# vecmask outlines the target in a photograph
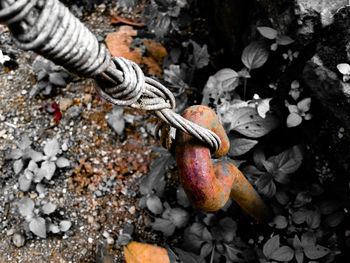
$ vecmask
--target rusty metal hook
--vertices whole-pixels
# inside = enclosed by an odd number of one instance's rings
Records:
[[[180,180],[189,199],[197,208],[208,212],[215,211],[224,206],[228,199],[230,197],[240,205],[242,209],[258,221],[267,221],[271,216],[270,210],[265,204],[260,196],[244,176],[233,164],[226,160],[216,162],[212,163],[210,149],[197,139],[180,131],[177,130],[175,152],[175,156],[178,166]],[[196,105],[186,109],[182,116],[191,121],[216,133],[221,138],[221,147],[212,155],[215,159],[224,156],[228,151],[230,146],[228,137],[215,112],[206,106]]]

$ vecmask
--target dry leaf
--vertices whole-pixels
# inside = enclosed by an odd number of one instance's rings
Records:
[[[148,74],[155,75],[161,77],[163,72],[162,68],[162,64],[163,60],[167,54],[167,52],[165,48],[162,44],[158,43],[151,39],[145,39],[144,38],[143,43],[146,47],[147,51],[147,56],[142,58],[142,64],[144,64],[147,68]]]
[[[148,244],[139,243],[139,242],[132,241],[128,246],[124,246],[123,249],[125,257],[126,263],[155,263],[153,262],[162,263],[170,263],[170,261],[166,250],[167,249],[156,246]]]
[[[143,42],[147,49],[147,56],[154,58],[158,63],[162,63],[163,58],[167,55],[167,52],[165,48],[162,44],[158,43],[151,39],[144,39]]]
[[[142,64],[144,64],[147,68],[147,70],[148,74],[153,75],[160,77],[162,77],[162,71],[163,71],[161,66],[156,62],[154,58],[150,57],[142,57]]]
[[[121,26],[116,32],[108,34],[105,41],[108,48],[112,55],[112,56],[116,56],[123,57],[127,59],[131,60],[138,64],[140,64],[141,60],[141,54],[139,49],[135,47],[132,51],[129,47],[133,40],[132,37],[137,35],[137,31],[135,30],[130,26]]]

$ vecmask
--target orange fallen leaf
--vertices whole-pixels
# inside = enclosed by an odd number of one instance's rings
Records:
[[[159,76],[157,77],[162,77],[163,70],[161,66],[164,58],[167,54],[167,52],[165,48],[162,44],[158,43],[151,39],[144,39],[143,42],[146,47],[147,51],[147,57],[142,57],[142,62],[146,67],[149,74]]]
[[[141,62],[141,54],[139,49],[135,47],[132,51],[129,47],[133,40],[132,37],[137,35],[137,31],[135,30],[130,26],[121,26],[116,32],[108,34],[105,41],[108,48],[112,55],[112,56],[116,56],[123,57],[127,59],[131,60],[138,64],[142,63]]]
[[[133,241],[127,246],[123,247],[126,263],[156,263],[154,262],[161,263],[170,263],[170,262],[167,251],[165,248],[160,247],[148,244],[141,243]]]
[[[154,58],[150,57],[142,57],[142,64],[144,64],[146,66],[148,74],[153,75],[155,75],[159,77],[162,77],[162,71],[163,73],[162,67],[158,64]]]
[[[167,52],[165,48],[162,44],[158,43],[151,39],[144,39],[143,42],[147,49],[147,56],[153,57],[158,63],[162,63],[163,58],[167,55]]]

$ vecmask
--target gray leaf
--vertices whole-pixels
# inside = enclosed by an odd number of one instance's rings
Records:
[[[19,200],[18,205],[19,213],[24,217],[26,217],[32,215],[34,208],[34,201],[31,199],[27,197],[22,197],[20,201]]]
[[[279,248],[280,244],[280,237],[279,235],[275,235],[266,242],[263,247],[263,253],[267,258],[271,258],[272,253],[274,252]]]
[[[70,166],[70,163],[68,159],[63,157],[59,157],[56,162],[57,167],[60,168],[65,168]]]
[[[264,47],[263,45],[258,42],[253,42],[247,46],[243,51],[241,59],[244,65],[249,69],[255,69],[260,67],[264,65],[268,59],[269,53]]]
[[[47,180],[51,180],[51,179],[55,172],[56,168],[56,164],[53,162],[48,161],[44,161],[42,164],[40,169],[38,173],[44,174],[44,175]]]
[[[7,157],[7,159],[14,159],[16,160],[22,157],[23,153],[21,149],[16,148],[16,149],[11,150],[10,154]]]
[[[53,72],[49,74],[49,79],[50,83],[51,83],[57,86],[62,86],[62,87],[66,86],[66,82],[63,77],[61,73],[59,72]]]
[[[61,220],[63,221],[60,221],[59,227],[62,232],[65,232],[69,230],[72,224],[70,221],[66,220]]]
[[[50,224],[48,228],[48,231],[54,233],[55,234],[60,232],[60,230],[58,226],[54,224]]]
[[[153,213],[157,215],[161,213],[162,213],[163,209],[162,203],[159,197],[154,195],[149,197],[148,198],[146,202],[147,208]]]
[[[166,236],[170,236],[174,233],[175,229],[175,225],[169,220],[160,218],[157,218],[156,217],[155,222],[154,221],[151,225],[154,230],[160,231]]]
[[[257,140],[254,140],[242,138],[237,138],[230,140],[230,144],[229,155],[234,156],[239,156],[244,154],[251,150],[258,142]]]
[[[22,159],[20,159],[16,160],[13,164],[13,169],[16,175],[21,172],[23,167],[23,163]]]
[[[29,224],[29,229],[36,235],[42,238],[46,238],[46,223],[44,219],[45,218],[39,217],[34,217]]]
[[[18,180],[19,184],[19,189],[24,192],[28,191],[30,188],[32,180],[33,179],[27,176],[23,173],[22,173],[19,178]]]
[[[44,214],[48,214],[47,215],[52,213],[56,210],[57,206],[56,204],[50,203],[46,203],[46,204],[42,206],[42,210]]]
[[[56,156],[58,152],[60,147],[57,139],[53,139],[49,141],[48,141],[44,147],[44,151],[45,155],[51,157]]]

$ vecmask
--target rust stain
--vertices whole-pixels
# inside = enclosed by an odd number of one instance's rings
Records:
[[[222,161],[213,165],[211,161],[211,156],[210,149],[201,142],[187,134],[178,131],[176,138],[176,144],[175,155],[178,166],[180,180],[190,201],[199,209],[209,212],[215,211],[223,207],[230,197],[236,201],[242,208],[246,212],[258,221],[265,221],[269,219],[270,215],[270,211],[254,188],[250,184],[241,172],[231,163],[227,161]],[[228,138],[223,127],[219,121],[214,111],[207,107],[200,105],[196,105],[186,109],[182,116],[191,121],[216,133],[220,138],[222,143],[217,152],[213,153],[213,158],[218,158],[225,155],[230,147]]]

